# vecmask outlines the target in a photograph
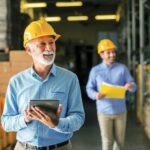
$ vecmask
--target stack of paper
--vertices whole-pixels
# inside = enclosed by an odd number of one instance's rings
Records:
[[[103,82],[100,86],[100,93],[106,95],[106,98],[121,99],[125,98],[126,90],[123,86],[117,86],[113,85]]]

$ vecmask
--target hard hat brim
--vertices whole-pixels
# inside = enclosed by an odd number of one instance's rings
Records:
[[[61,36],[60,34],[51,35],[49,34],[44,34],[46,35],[38,36],[37,37],[30,40],[24,43],[24,47],[25,47],[27,43],[35,39],[45,36],[54,36],[55,37],[55,41],[59,39]]]

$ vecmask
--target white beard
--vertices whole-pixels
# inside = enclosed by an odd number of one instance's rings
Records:
[[[44,65],[52,65],[55,59],[55,54],[56,56],[55,52],[46,50],[47,51],[42,52],[44,53],[39,53],[39,54],[34,51],[32,51],[32,56],[35,60]]]

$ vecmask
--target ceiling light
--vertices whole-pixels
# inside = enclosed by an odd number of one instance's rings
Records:
[[[75,1],[77,2],[56,2],[55,6],[56,4],[56,7],[79,7],[83,5],[83,3],[79,1]]]
[[[61,21],[61,17],[57,16],[53,17],[47,17],[44,19],[48,22],[57,22]]]
[[[87,21],[88,20],[88,16],[68,16],[67,19],[69,21]]]
[[[38,8],[47,7],[47,3],[43,3],[45,2],[41,3],[25,3],[23,7],[26,8]]]
[[[116,15],[96,15],[95,18],[97,20],[116,20]]]

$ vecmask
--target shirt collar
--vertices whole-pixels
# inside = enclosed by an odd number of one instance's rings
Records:
[[[48,75],[47,77],[48,79],[51,74],[55,76],[56,76],[56,66],[57,65],[53,64],[51,69],[50,70]],[[34,71],[33,66],[32,66],[30,70],[32,76],[35,77],[35,76],[38,77],[40,76]]]
[[[54,74],[52,75],[56,76],[56,66],[57,65],[53,64],[49,74]]]
[[[111,67],[110,67],[103,61],[101,64],[103,68],[112,68],[114,66],[115,66],[116,63],[114,62]]]

